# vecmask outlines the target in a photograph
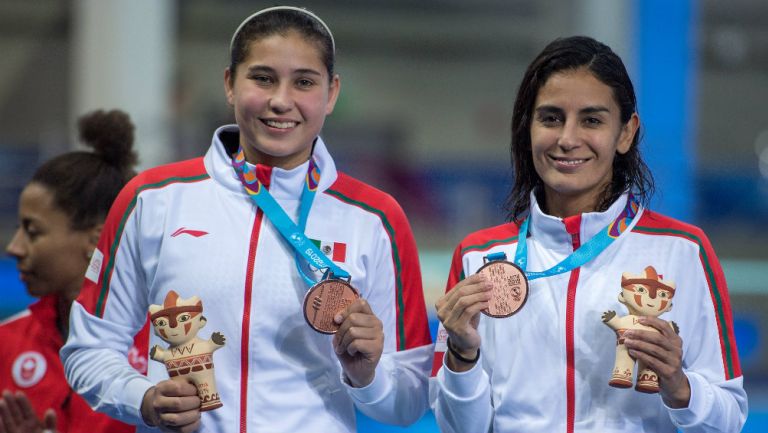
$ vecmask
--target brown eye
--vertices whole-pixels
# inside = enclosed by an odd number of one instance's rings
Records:
[[[646,291],[646,289],[644,287],[640,286],[636,288],[636,291],[639,293],[645,293]]]
[[[297,81],[296,83],[298,87],[303,88],[308,88],[314,85],[314,81],[307,79],[303,78],[298,80]]]

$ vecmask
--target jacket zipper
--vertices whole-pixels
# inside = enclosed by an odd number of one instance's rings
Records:
[[[574,338],[575,307],[576,293],[580,272],[580,268],[576,268],[571,271],[567,291],[566,318],[566,324],[565,328],[566,336],[566,382],[567,404],[566,408],[567,414],[567,433],[573,433],[575,425],[575,361]],[[580,238],[581,214],[563,219],[567,232],[571,235],[572,245],[574,251],[580,247]]]

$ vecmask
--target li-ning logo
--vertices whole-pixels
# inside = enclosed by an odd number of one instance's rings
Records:
[[[201,237],[208,234],[208,232],[198,230],[194,230],[188,229],[184,227],[181,227],[173,233],[172,232],[171,237],[175,237],[179,236],[183,234],[187,234],[197,238],[197,237]]]

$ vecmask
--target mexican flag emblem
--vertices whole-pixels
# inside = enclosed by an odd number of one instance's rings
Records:
[[[346,243],[329,241],[324,241],[320,240],[310,239],[325,255],[335,262],[346,262],[346,251],[347,247]]]

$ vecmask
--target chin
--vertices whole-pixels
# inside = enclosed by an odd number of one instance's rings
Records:
[[[51,293],[51,292],[40,288],[27,286],[26,290],[28,295],[32,297],[39,298],[43,297]]]

